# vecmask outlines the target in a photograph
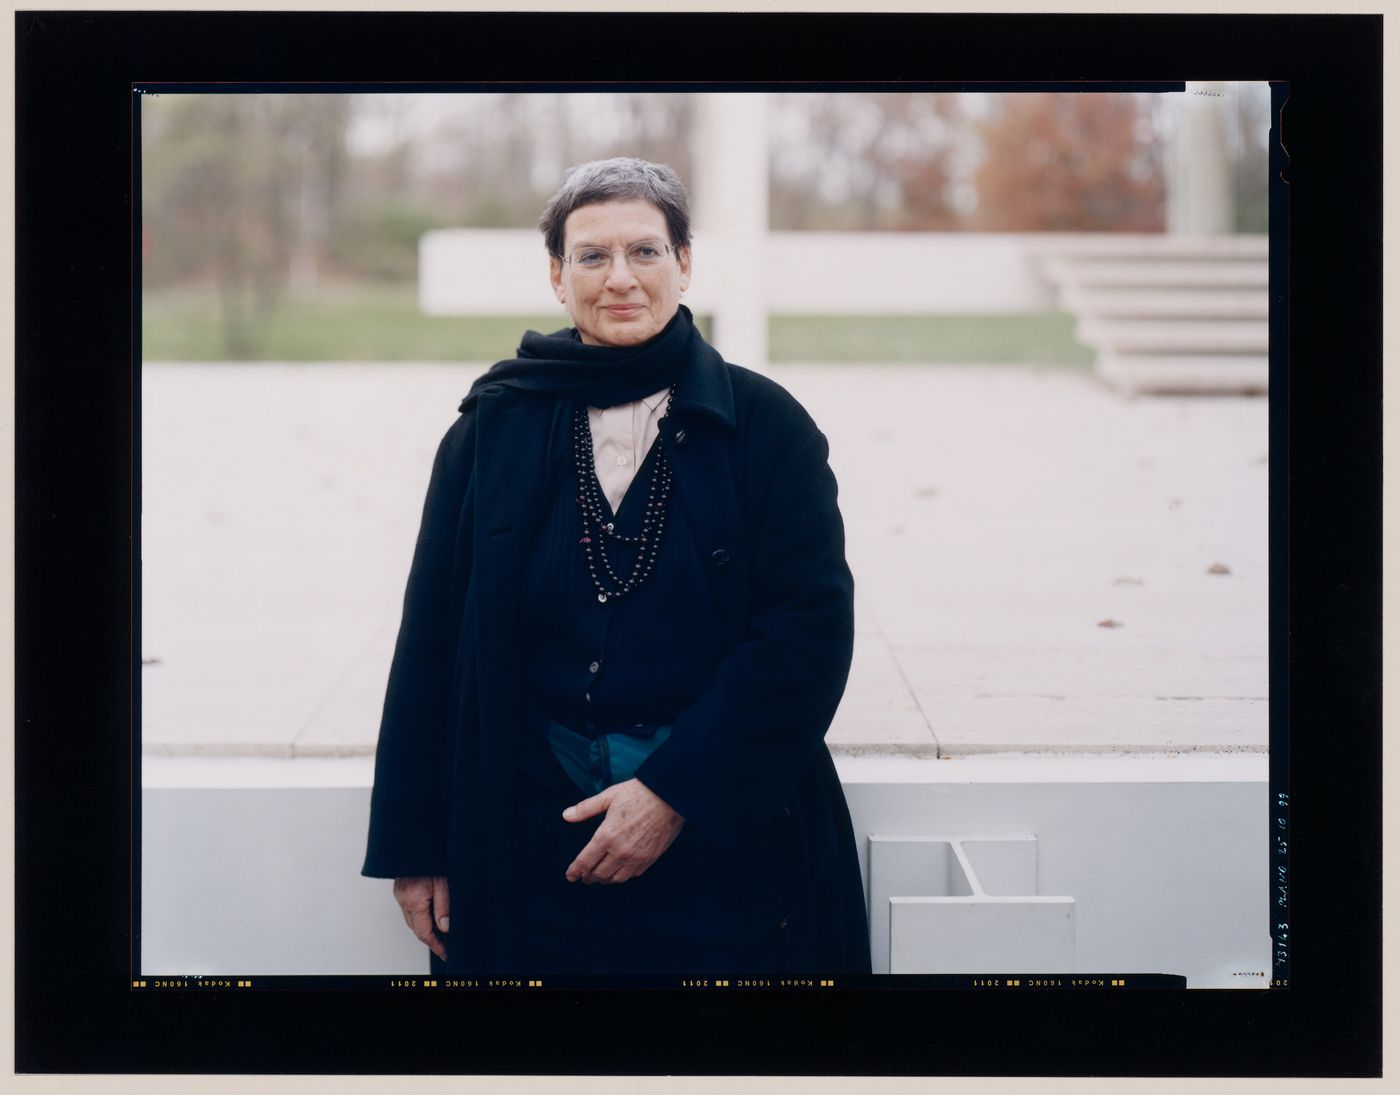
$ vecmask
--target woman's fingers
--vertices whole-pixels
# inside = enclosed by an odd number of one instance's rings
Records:
[[[587,884],[607,884],[613,882],[613,875],[619,870],[619,861],[617,857],[609,853],[605,853],[602,859],[595,865],[593,869],[585,874],[582,880]]]
[[[620,883],[644,874],[673,842],[684,823],[683,818],[638,780],[632,779],[611,787],[565,812],[564,816],[571,819],[572,812],[604,800],[607,816],[584,848],[566,870],[566,877],[570,882],[582,880],[586,883]]]
[[[450,899],[448,881],[445,876],[433,876],[432,897],[433,910],[438,930],[445,933],[449,931]]]
[[[566,821],[575,822],[587,819],[606,812],[610,803],[615,784],[593,796],[565,809],[562,816]]]
[[[408,925],[416,937],[441,959],[446,960],[446,948],[434,930],[432,914],[433,895],[440,877],[417,876],[396,879],[393,886],[393,892]],[[442,887],[446,890],[446,879],[441,879]]]
[[[590,884],[594,881],[593,875],[609,853],[605,843],[606,838],[600,839],[599,834],[595,833],[593,838],[580,852],[566,870],[566,879],[570,882],[582,880]]]
[[[429,911],[426,905],[416,911],[411,925],[415,935],[423,942],[441,959],[445,959],[446,955],[445,947],[434,931]]]
[[[607,853],[608,834],[605,830],[607,824],[606,820],[566,870],[566,879],[570,882],[582,880],[589,884],[595,881],[593,873]],[[607,812],[614,788],[608,787],[598,794],[583,800],[565,809],[561,815],[567,822],[578,822]]]

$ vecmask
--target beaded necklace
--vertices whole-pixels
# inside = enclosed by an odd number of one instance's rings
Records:
[[[621,598],[641,585],[652,572],[661,542],[672,479],[671,470],[665,447],[658,435],[643,522],[638,536],[628,536],[615,531],[615,522],[604,519],[602,494],[595,471],[595,457],[586,406],[577,403],[574,413],[573,449],[579,488],[577,499],[583,522],[582,539],[588,568],[600,604]],[[638,548],[630,574],[625,581],[617,576],[608,557],[605,543],[608,539]],[[602,567],[610,585],[605,585],[598,572],[593,547],[596,535]],[[661,421],[669,416],[676,386],[672,383]]]

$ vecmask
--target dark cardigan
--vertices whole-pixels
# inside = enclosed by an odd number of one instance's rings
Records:
[[[726,652],[715,614],[707,574],[713,560],[699,553],[684,508],[672,494],[662,510],[660,545],[648,577],[628,594],[601,602],[580,541],[583,528],[578,504],[579,482],[572,437],[558,437],[549,511],[537,534],[527,566],[521,606],[527,643],[526,686],[531,707],[584,738],[669,724],[707,688]],[[602,513],[622,536],[635,537],[641,533],[648,507],[661,504],[651,489],[660,450],[653,444],[616,512],[602,499]],[[612,576],[629,576],[640,551],[637,544],[617,543],[595,532],[590,538],[595,568],[610,591],[617,588]]]
[[[726,654],[709,687],[675,720],[671,737],[641,766],[636,776],[681,814],[693,838],[717,847],[771,845],[781,878],[782,973],[859,973],[870,969],[865,903],[849,817],[835,769],[822,740],[844,689],[853,642],[852,586],[825,439],[802,407],[777,383],[726,362],[695,332],[673,405],[657,443],[668,446],[676,496],[706,571]],[[519,899],[523,876],[538,866],[524,861],[514,820],[521,776],[524,674],[520,603],[523,569],[552,497],[548,473],[566,404],[551,397],[500,388],[483,391],[447,432],[435,457],[380,729],[365,876],[448,875],[453,888],[448,973],[525,973]]]

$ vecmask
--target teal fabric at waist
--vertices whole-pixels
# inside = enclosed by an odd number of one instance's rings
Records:
[[[546,728],[546,739],[556,758],[575,785],[591,796],[614,784],[633,778],[636,771],[652,752],[670,736],[671,725],[646,728],[646,734],[610,733],[591,738],[581,735],[551,720]]]

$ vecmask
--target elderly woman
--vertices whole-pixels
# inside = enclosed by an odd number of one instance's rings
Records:
[[[434,971],[452,974],[834,974],[870,970],[862,885],[846,802],[823,739],[844,688],[852,651],[852,585],[825,438],[799,404],[775,382],[727,362],[701,337],[680,298],[693,275],[687,193],[673,169],[621,157],[572,168],[541,216],[552,286],[574,325],[550,335],[526,331],[516,358],[498,363],[475,382],[437,450],[386,696],[377,757],[365,875],[390,879],[408,925],[432,952]]]

